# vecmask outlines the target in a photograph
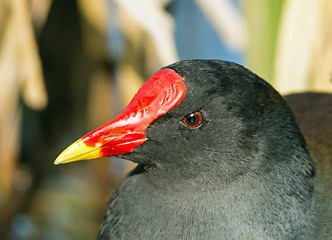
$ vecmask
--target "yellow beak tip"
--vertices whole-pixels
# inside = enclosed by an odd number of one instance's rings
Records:
[[[63,164],[77,161],[84,160],[92,159],[101,157],[100,150],[99,146],[94,147],[90,147],[86,146],[82,140],[83,139],[79,139],[67,148],[58,156],[54,162],[55,165]]]
[[[55,159],[57,160],[54,161],[54,165],[57,165],[65,163],[66,162],[62,159],[60,159],[59,157]]]

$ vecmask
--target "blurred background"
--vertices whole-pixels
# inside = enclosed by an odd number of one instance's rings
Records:
[[[244,65],[268,81],[283,94],[292,92],[315,91],[332,92],[332,1],[328,0],[125,0],[0,0],[0,239],[86,240],[96,238],[108,199],[112,195],[133,165],[123,160],[107,158],[58,166],[52,164],[58,154],[74,141],[100,125],[109,121],[123,109],[142,84],[158,69],[177,60],[199,58],[228,60]]]

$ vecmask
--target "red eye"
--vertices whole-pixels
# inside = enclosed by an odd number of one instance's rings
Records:
[[[187,127],[192,128],[196,128],[200,126],[201,126],[201,125],[203,121],[203,115],[199,112],[196,112],[192,113],[187,116],[183,119],[183,122]]]

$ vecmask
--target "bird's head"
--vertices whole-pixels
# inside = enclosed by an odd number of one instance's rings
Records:
[[[266,82],[245,68],[234,63],[215,60],[189,60],[175,63],[160,70],[145,83],[122,113],[113,120],[79,139],[58,156],[54,164],[59,164],[108,156],[117,155],[160,172],[164,171],[190,178],[200,174],[209,174],[213,171],[225,181],[246,173],[249,169],[258,168],[262,164],[260,159],[272,160],[268,158],[259,157],[267,148],[271,152],[280,148],[279,154],[283,154],[280,144],[277,140],[281,132],[285,132],[284,146],[293,147],[288,141],[294,139],[291,134],[299,134],[290,112],[281,96]]]

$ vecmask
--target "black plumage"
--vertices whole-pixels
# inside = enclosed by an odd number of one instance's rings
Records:
[[[285,100],[267,83],[249,70],[237,64],[218,60],[189,60],[175,63],[166,67],[175,70],[184,80],[186,87],[185,97],[178,105],[151,123],[145,132],[148,140],[130,152],[120,157],[138,163],[137,167],[132,171],[109,203],[99,234],[99,239],[332,239],[328,208],[331,208],[331,196],[324,195],[326,185],[322,184],[316,173],[315,165],[309,153],[304,139]],[[187,127],[182,120],[196,111],[202,114],[202,124],[194,128]]]

